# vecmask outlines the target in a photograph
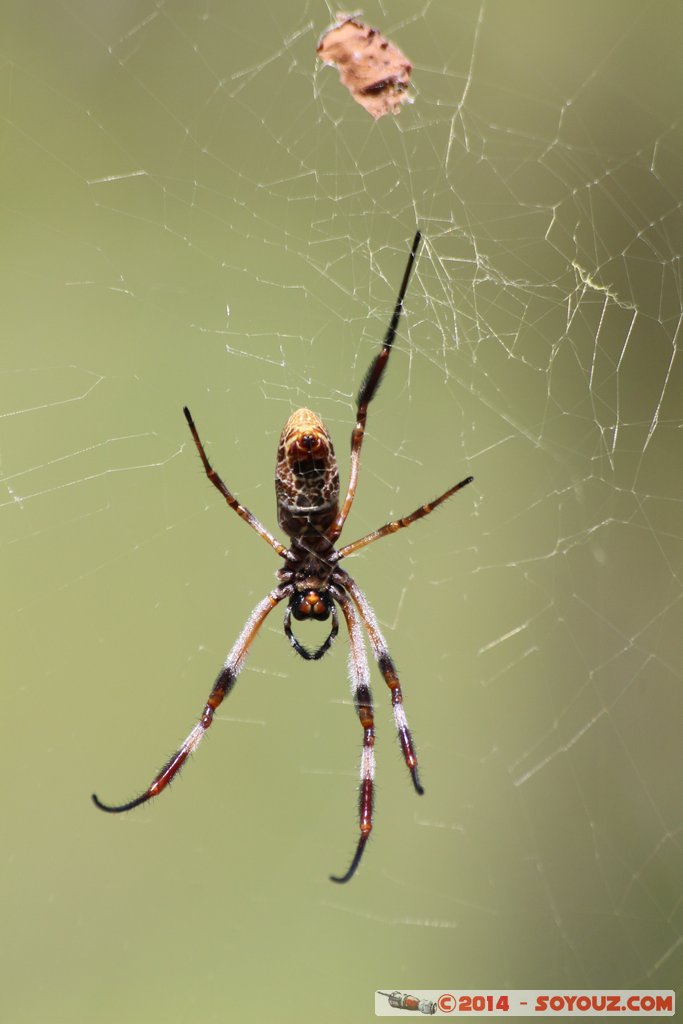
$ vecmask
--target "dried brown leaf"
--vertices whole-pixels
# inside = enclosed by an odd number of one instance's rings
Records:
[[[347,87],[353,98],[367,110],[373,118],[377,119],[388,113],[397,114],[401,106],[408,98],[407,90],[413,65],[396,46],[381,35],[379,31],[363,24],[354,17],[338,13],[336,23],[321,38],[317,48],[318,57],[326,64],[336,66],[339,71],[341,82]]]

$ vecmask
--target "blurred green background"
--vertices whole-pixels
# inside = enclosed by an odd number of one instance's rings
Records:
[[[0,219],[2,243],[2,419],[0,435],[4,644],[1,1017],[4,1022],[370,1021],[376,988],[673,988],[683,961],[681,732],[682,386],[680,351],[683,146],[680,126],[682,9],[679,3],[371,2],[363,12],[414,61],[414,104],[376,124],[315,59],[316,41],[335,13],[323,3],[66,2],[0,6]],[[281,424],[298,405],[313,406],[330,427],[345,476],[356,389],[387,325],[416,223],[425,236],[392,364],[370,415],[357,502],[344,535],[347,541],[413,508],[471,472],[476,482],[427,521],[368,550],[348,564],[375,607],[398,664],[427,794],[414,796],[394,738],[387,691],[374,667],[378,770],[376,829],[357,878],[340,889],[326,876],[345,869],[354,848],[360,729],[349,698],[344,636],[321,664],[295,658],[273,614],[200,752],[161,800],[118,819],[96,813],[88,796],[121,802],[141,791],[197,718],[218,668],[253,606],[272,585],[277,559],[222,503],[204,477],[180,410],[189,404],[214,463],[236,494],[274,530],[273,466]]]

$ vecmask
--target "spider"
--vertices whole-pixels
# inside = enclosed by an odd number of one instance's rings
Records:
[[[391,694],[394,720],[403,755],[417,793],[423,794],[416,754],[407,722],[398,675],[377,620],[361,588],[340,565],[342,559],[423,518],[474,479],[469,476],[407,516],[388,523],[346,546],[335,548],[352,506],[356,491],[368,407],[384,375],[403,308],[403,302],[421,238],[418,230],[413,241],[394,310],[381,348],[369,367],[358,394],[356,423],[351,436],[350,478],[343,506],[339,505],[339,472],[331,439],[320,417],[303,407],[292,414],[285,425],[278,446],[275,481],[278,523],[291,542],[283,546],[231,492],[210,464],[189,408],[182,409],[207,476],[233,510],[271,546],[284,563],[277,573],[278,584],[253,610],[216,679],[200,719],[180,747],[139,797],[121,805],[106,805],[94,793],[91,798],[99,809],[113,814],[128,811],[159,795],[179,772],[212,723],[216,711],[232,689],[254,639],[270,612],[285,600],[284,631],[295,652],[308,662],[322,659],[338,634],[337,604],[342,610],[350,640],[349,672],[354,705],[364,733],[360,765],[359,840],[347,873],[329,879],[346,884],[356,872],[372,829],[374,777],[374,712],[361,624],[365,627],[373,654]],[[292,631],[292,617],[299,622],[331,620],[329,636],[313,651],[302,645]]]

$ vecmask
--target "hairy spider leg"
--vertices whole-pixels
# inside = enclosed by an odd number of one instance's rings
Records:
[[[357,485],[360,463],[360,458],[369,404],[376,394],[387,364],[403,309],[403,303],[417,252],[421,238],[421,233],[418,229],[414,238],[390,324],[385,335],[381,349],[371,364],[361,385],[357,401],[357,421],[351,436],[351,459],[349,483],[345,500],[328,534],[333,543],[339,537],[354,500]]]
[[[375,615],[366,597],[353,578],[342,570],[338,570],[334,578],[340,577],[341,584],[351,595],[367,631],[374,657],[390,691],[394,720],[405,762],[409,770],[415,790],[421,796],[424,792],[418,773],[418,762],[404,709],[402,692],[397,672]]]
[[[445,501],[467,485],[473,482],[473,476],[469,476],[453,486],[432,501],[424,504],[409,515],[388,523],[357,540],[335,551],[329,559],[333,562],[337,562],[341,559],[355,553],[364,547],[385,536],[391,535],[399,530],[407,527],[430,513]]]
[[[243,665],[251,644],[268,614],[284,599],[291,594],[291,586],[276,588],[256,606],[228,656],[223,668],[217,677],[199,721],[189,734],[179,749],[165,765],[142,795],[122,805],[106,805],[93,793],[92,800],[99,809],[111,813],[118,813],[130,810],[159,795],[178,773],[191,753],[197,748],[211,724],[216,710],[230,692]]]
[[[363,742],[360,766],[359,813],[360,837],[350,866],[343,876],[330,875],[330,880],[342,884],[348,882],[353,876],[359,864],[372,829],[375,762],[374,755],[375,732],[373,707],[369,676],[369,670],[359,617],[349,597],[341,587],[332,586],[330,590],[334,598],[340,605],[346,620],[349,635],[350,647],[348,667],[354,704],[363,730]]]
[[[207,476],[211,482],[223,496],[230,507],[282,557],[291,559],[291,555],[287,547],[281,544],[253,514],[250,510],[236,499],[211,465],[205,452],[204,447],[188,407],[184,406],[183,411]]]

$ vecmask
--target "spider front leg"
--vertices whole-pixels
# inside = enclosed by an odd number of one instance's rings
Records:
[[[160,771],[142,795],[122,805],[106,805],[93,793],[92,800],[99,809],[111,813],[121,813],[132,809],[159,795],[178,773],[189,756],[197,747],[212,723],[215,712],[225,698],[230,692],[242,667],[251,644],[267,616],[279,602],[290,595],[291,587],[277,587],[255,608],[227,658],[223,668],[217,677],[199,721],[189,734],[182,745]]]
[[[336,570],[335,581],[339,581],[350,593],[366,628],[375,659],[390,691],[394,720],[405,762],[409,770],[415,790],[419,795],[423,795],[424,790],[419,778],[418,769],[418,762],[403,704],[402,691],[396,669],[374,613],[366,597],[350,575],[342,570]]]
[[[363,729],[363,743],[360,770],[359,817],[360,835],[355,853],[349,868],[343,876],[330,876],[330,880],[339,883],[346,883],[352,878],[359,864],[372,829],[374,782],[374,745],[375,739],[373,706],[369,682],[369,671],[359,618],[349,596],[339,587],[331,587],[330,591],[341,606],[346,622],[350,639],[349,672],[355,707]]]

